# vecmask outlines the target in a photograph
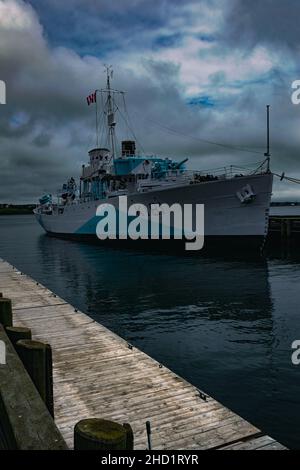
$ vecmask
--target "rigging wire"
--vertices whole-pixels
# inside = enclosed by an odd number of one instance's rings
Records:
[[[101,112],[100,133],[100,145],[101,145],[103,141],[103,146],[105,147],[104,135],[105,131],[104,118],[104,114],[105,113]],[[104,107],[103,92],[101,90],[101,108],[103,111]]]
[[[261,152],[259,152],[249,148],[241,146],[236,146],[213,141],[189,135],[180,131],[176,130],[157,122],[149,118],[144,118],[144,120],[146,120],[150,122],[157,127],[170,133],[174,135],[178,135],[194,140],[204,143],[230,149],[232,150],[236,150],[254,154],[258,154],[261,155]]]
[[[150,118],[142,117],[143,121],[147,121],[153,125],[161,130],[173,135],[179,136],[200,142],[232,150],[261,155],[261,152],[258,151],[245,146],[232,145],[214,141],[190,135],[178,130],[176,130]],[[137,137],[133,129],[133,125],[128,111],[125,99],[124,93],[121,93],[123,100],[124,116],[119,107],[118,107],[114,98],[114,91],[113,94],[113,98],[115,109],[115,111],[119,111],[120,114],[135,140],[141,149],[143,154],[146,154],[145,150]],[[104,110],[107,103],[107,99],[104,106],[103,94],[101,90],[101,101],[102,109]],[[102,130],[101,132],[101,138],[102,136]],[[260,148],[259,146],[254,148]]]
[[[135,132],[133,131],[133,127],[129,113],[127,107],[125,99],[125,95],[126,94],[122,93],[123,103],[125,115],[125,122],[127,122],[127,125],[133,136],[136,141],[141,149],[143,154],[147,154],[146,153],[142,145],[139,141],[139,140],[136,136]],[[122,114],[120,110],[119,110],[120,113],[122,117]]]
[[[290,182],[292,182],[296,184],[300,184],[300,179],[292,177],[285,176],[285,173],[279,174],[273,173],[276,177],[280,178],[280,181],[283,181],[284,179]]]
[[[133,130],[130,126],[126,118],[123,114],[119,108],[116,109],[118,110],[120,115],[124,121],[128,128],[132,134],[133,137],[141,149],[142,153],[143,154],[145,155],[146,153],[142,145],[137,138]]]
[[[262,162],[260,163],[259,161],[260,165],[250,174],[254,175],[261,169],[262,169],[264,165],[268,162],[268,158],[267,158]]]
[[[99,145],[99,141],[98,128],[98,107],[97,98],[95,103],[96,115],[96,147],[100,146]],[[95,92],[95,98],[97,93],[98,92]]]

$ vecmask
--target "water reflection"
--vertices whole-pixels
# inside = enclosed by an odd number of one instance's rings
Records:
[[[122,323],[124,328],[135,333],[138,313],[143,315],[143,322],[139,326],[141,330],[159,322],[162,329],[166,328],[164,321],[168,323],[167,330],[175,330],[180,327],[190,328],[196,319],[217,320],[226,320],[244,323],[271,320],[272,305],[270,298],[270,288],[268,282],[268,270],[266,261],[224,261],[219,259],[163,255],[123,250],[114,250],[104,247],[53,239],[43,235],[38,238],[38,247],[43,265],[51,264],[51,273],[58,281],[67,280],[68,297],[78,299],[92,315],[116,327],[116,323]]]

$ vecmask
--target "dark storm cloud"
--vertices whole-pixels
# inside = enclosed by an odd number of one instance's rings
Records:
[[[8,104],[0,107],[0,143],[1,147],[0,170],[1,178],[0,201],[32,202],[43,192],[54,192],[66,177],[78,175],[82,163],[86,161],[87,152],[95,143],[94,107],[86,105],[85,98],[91,91],[104,85],[105,78],[103,62],[113,63],[115,71],[113,86],[127,92],[127,103],[134,131],[146,153],[180,157],[190,156],[191,167],[208,169],[235,163],[240,165],[261,160],[265,149],[265,103],[272,104],[272,147],[274,168],[279,172],[285,170],[299,176],[299,136],[300,108],[291,104],[291,82],[297,78],[297,59],[288,41],[280,48],[270,31],[263,38],[262,19],[256,25],[248,2],[228,2],[224,0],[190,1],[185,2],[172,0],[152,2],[145,0],[102,1],[70,0],[64,3],[54,0],[23,2],[19,0],[0,0],[0,78],[7,82]],[[241,152],[221,146],[212,146],[208,141],[245,147],[251,152]],[[123,119],[119,115],[118,129],[125,138]],[[289,189],[283,186],[281,194],[290,198]],[[261,12],[257,2],[251,2],[256,13]],[[244,32],[238,41],[237,31],[241,27]],[[240,18],[233,18],[239,10]]]
[[[298,49],[300,44],[299,18],[300,12],[300,4],[299,0],[289,0],[285,1],[279,0],[233,0],[226,16],[226,25],[223,32],[223,38],[228,41],[231,45],[235,45],[253,47],[258,44],[267,44],[273,47],[284,47],[294,49]]]
[[[151,1],[147,0],[124,0],[120,1],[94,0],[70,0],[63,2],[56,0],[30,0],[30,2],[37,11],[46,30],[47,37],[53,45],[63,45],[72,48],[82,55],[91,53],[99,57],[106,57],[117,48],[123,50],[143,48],[151,45],[151,34],[147,37],[148,33],[154,32],[165,25],[168,19],[185,16],[189,18],[190,14],[184,7],[189,4],[195,4],[197,0],[158,0]]]
[[[35,11],[26,3],[14,1],[0,2],[5,9],[0,26],[0,44],[1,78],[7,82],[8,104],[1,108],[0,123],[1,152],[0,169],[2,177],[1,194],[2,200],[24,201],[30,194],[35,198],[46,189],[51,192],[56,190],[58,182],[72,174],[78,175],[81,162],[85,160],[87,151],[94,143],[94,109],[86,107],[85,96],[104,82],[103,63],[92,57],[81,58],[72,50],[64,48],[50,48],[43,34],[43,30]],[[140,135],[144,147],[155,152],[163,151],[169,154],[168,137],[162,135],[158,146],[156,136],[158,128],[144,132],[148,125],[144,120],[145,114],[143,110],[147,108],[147,115],[152,119],[159,115],[169,113],[173,107],[172,122],[179,123],[183,115],[187,110],[179,91],[177,82],[178,66],[160,61],[142,60],[145,73],[141,76],[128,68],[126,63],[121,65],[116,75],[123,78],[116,79],[116,84],[125,89],[130,97],[130,103],[135,122],[143,122],[143,128],[138,126],[136,132]]]

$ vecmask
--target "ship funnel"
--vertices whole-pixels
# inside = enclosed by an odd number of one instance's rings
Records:
[[[136,147],[135,141],[129,140],[125,140],[127,141],[122,141],[122,157],[130,156],[134,156],[135,155]]]

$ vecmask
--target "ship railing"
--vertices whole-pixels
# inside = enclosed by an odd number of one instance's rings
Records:
[[[78,192],[75,196],[74,200],[68,200],[67,205],[76,205],[82,202],[90,202],[99,198],[96,197],[94,193],[88,192],[84,193],[82,193],[80,197],[79,193]],[[62,203],[62,196],[65,192],[66,191],[57,190],[56,193],[56,198],[58,202],[58,205],[63,207],[67,204],[66,203]]]
[[[253,175],[258,174],[262,174],[266,172],[266,166],[261,162],[254,163],[242,166],[237,165],[233,165],[216,168],[212,169],[196,170],[197,169],[192,170],[182,169],[175,170],[171,169],[165,173],[162,179],[170,181],[174,180],[175,181],[179,182],[181,179],[183,182],[188,181],[208,181],[226,179],[230,179],[238,177]],[[153,179],[158,179],[155,174]]]

